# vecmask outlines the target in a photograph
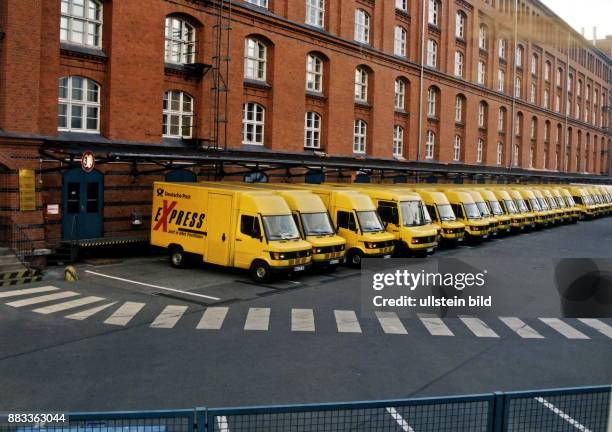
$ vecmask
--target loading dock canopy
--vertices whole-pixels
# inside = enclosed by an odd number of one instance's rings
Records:
[[[40,150],[41,156],[69,164],[60,168],[46,168],[42,172],[62,170],[80,165],[81,154],[88,150],[95,154],[97,165],[113,162],[132,163],[137,174],[142,174],[188,166],[213,168],[220,179],[226,174],[223,168],[238,167],[246,168],[247,172],[255,170],[264,172],[284,170],[291,176],[290,168],[302,168],[313,171],[319,170],[323,172],[377,172],[391,175],[404,174],[439,174],[449,177],[460,175],[476,178],[481,177],[510,177],[536,180],[577,181],[599,183],[612,183],[612,177],[599,175],[564,172],[526,170],[521,168],[498,167],[423,161],[402,161],[371,157],[332,156],[319,152],[296,153],[273,151],[265,148],[231,149],[213,149],[199,148],[194,145],[186,145],[182,142],[167,144],[155,144],[108,142],[73,142],[61,140],[45,140]],[[159,165],[157,170],[138,170],[137,163],[149,163]],[[233,169],[230,174],[237,175]]]

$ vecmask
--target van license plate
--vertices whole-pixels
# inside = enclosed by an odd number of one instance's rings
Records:
[[[303,271],[305,270],[305,266],[297,266],[293,268],[293,271],[297,272],[299,271]]]
[[[461,242],[465,239],[462,237],[458,238],[457,239],[458,242]]]
[[[483,236],[484,239],[487,239],[489,237],[487,233],[486,235]]]
[[[434,248],[427,248],[427,252],[429,253],[433,252]]]
[[[340,260],[338,259],[331,259],[329,262],[329,264],[333,265],[334,264],[339,264]]]
[[[383,259],[387,259],[391,258],[391,255],[385,255],[384,254]]]

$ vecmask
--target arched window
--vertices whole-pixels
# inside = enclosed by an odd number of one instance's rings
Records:
[[[501,141],[497,143],[497,148],[496,161],[497,165],[501,165],[503,162],[503,144]]]
[[[395,80],[395,92],[394,105],[396,110],[405,110],[406,88],[406,84],[404,80],[400,78]]]
[[[306,24],[318,27],[323,27],[325,18],[325,0],[306,0]]]
[[[533,54],[531,58],[530,70],[532,75],[537,75],[537,68],[538,58],[537,54]]]
[[[194,115],[193,108],[194,106],[192,97],[186,93],[181,91],[168,91],[164,93],[163,108],[163,136],[171,138],[192,138],[193,117]]]
[[[463,77],[464,73],[464,56],[462,52],[460,51],[456,51],[455,54],[455,75],[461,77]]]
[[[577,82],[577,90],[576,92],[578,97],[582,97],[582,93],[583,85],[582,80],[579,79]]]
[[[440,2],[437,0],[429,0],[428,17],[428,23],[435,26],[439,26],[440,18]]]
[[[437,114],[437,102],[438,92],[437,88],[433,87],[430,87],[428,91],[427,98],[427,116],[431,117],[435,117]]]
[[[556,79],[556,85],[557,87],[561,87],[562,85],[562,78],[563,72],[562,68],[559,67],[557,70]]]
[[[537,91],[536,85],[535,83],[531,83],[530,88],[530,102],[535,104],[536,103]]]
[[[529,168],[533,168],[534,166],[534,162],[535,152],[533,147],[530,147],[529,152]]]
[[[544,92],[543,107],[547,109],[551,108],[550,107],[550,97],[549,90],[545,88]]]
[[[432,159],[434,158],[435,148],[435,135],[433,131],[427,129],[426,134],[426,143],[425,147],[426,153],[425,155],[426,159]]]
[[[537,129],[537,120],[534,116],[531,120],[530,127],[530,137],[532,140],[536,139]]]
[[[406,57],[407,53],[407,32],[404,27],[399,26],[395,26],[395,35],[394,54],[402,57]]]
[[[393,131],[393,156],[402,156],[403,154],[404,129],[400,125],[395,125]]]
[[[506,59],[507,43],[507,41],[505,39],[501,38],[498,42],[498,54],[499,58],[504,59]]]
[[[591,91],[591,87],[590,84],[587,84],[586,88],[585,101],[588,102],[589,102],[590,95]]]
[[[455,33],[456,37],[461,39],[465,39],[465,34],[466,22],[467,18],[465,14],[461,11],[456,12],[456,24]]]
[[[548,121],[547,120],[544,124],[544,141],[547,142],[550,140],[550,122]]]
[[[196,33],[195,28],[185,20],[180,17],[166,17],[165,30],[165,61],[169,63],[182,64],[194,63],[195,59],[195,47],[196,43],[195,39]]]
[[[505,131],[505,125],[506,111],[504,107],[500,107],[499,109],[498,116],[498,131],[501,132]]]
[[[521,79],[518,75],[515,79],[515,89],[514,94],[516,98],[520,98],[521,96],[521,88],[522,86]]]
[[[353,152],[362,154],[366,152],[367,132],[367,123],[361,119],[357,119],[354,123]]]
[[[523,56],[524,50],[522,46],[523,45],[518,45],[516,51],[516,66],[518,67],[522,67],[523,63]]]
[[[464,121],[464,111],[465,97],[461,95],[457,95],[456,97],[455,104],[455,122],[458,123],[463,123]]]
[[[305,117],[305,123],[304,146],[305,148],[318,149],[321,147],[321,117],[318,113],[314,112],[306,112]]]
[[[312,92],[323,93],[323,60],[318,56],[314,54],[310,54],[307,56],[306,73],[306,90]]]
[[[461,136],[457,135],[454,136],[453,147],[453,161],[457,162],[461,160],[461,147],[462,141]]]
[[[522,134],[522,126],[523,117],[522,113],[518,112],[516,116],[515,131],[515,135],[517,136],[521,136]]]
[[[370,31],[370,17],[368,13],[362,9],[356,9],[355,14],[355,21],[354,36],[356,41],[367,44],[369,43]]]
[[[408,12],[408,0],[395,0],[395,5],[396,9],[400,10],[404,12]]]
[[[71,77],[63,77],[59,79],[58,130],[63,131],[94,132],[99,132],[100,114],[100,88],[98,84],[91,80],[83,77],[75,76]]]
[[[488,125],[486,123],[487,117],[487,107],[486,103],[481,101],[479,104],[478,111],[478,127],[480,128],[484,128]]]
[[[481,163],[483,162],[484,148],[484,141],[481,137],[477,141],[476,157],[476,161],[477,163]]]
[[[264,145],[265,113],[265,108],[262,106],[254,102],[248,102],[243,105],[243,133],[242,144],[251,145]]]
[[[481,24],[479,28],[479,48],[483,50],[487,50],[487,46],[488,36],[487,26],[483,24]]]
[[[477,79],[478,84],[484,85],[486,81],[486,64],[482,60],[478,62],[478,75]]]
[[[551,67],[551,63],[548,61],[546,61],[544,69],[544,79],[547,81],[551,80],[550,79]]]
[[[497,90],[501,92],[504,92],[505,88],[505,71],[502,69],[498,69],[498,75]]]
[[[101,47],[102,21],[103,17],[102,10],[102,3],[97,0],[61,0],[61,7],[60,30],[60,40],[65,42],[99,48]]]
[[[248,79],[260,81],[266,81],[267,71],[267,46],[259,40],[254,38],[247,38],[245,41],[245,52],[244,77]]]
[[[513,166],[519,166],[520,164],[519,156],[520,152],[520,149],[518,144],[514,144],[513,151]]]
[[[368,102],[368,73],[366,69],[362,67],[357,67],[355,71],[355,100],[361,102]]]
[[[427,45],[427,66],[436,68],[437,66],[437,57],[438,47],[437,43],[433,40],[429,38]]]

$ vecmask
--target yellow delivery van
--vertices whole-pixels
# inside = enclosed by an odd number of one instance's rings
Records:
[[[535,227],[535,215],[529,216],[525,213],[521,212],[515,200],[513,199],[508,190],[495,187],[492,187],[490,190],[498,200],[498,201],[504,212],[511,217],[511,225],[514,230],[521,231],[526,229]]]
[[[509,223],[506,222],[502,223],[502,220],[493,214],[480,191],[476,189],[464,188],[466,189],[460,189],[470,194],[482,216],[483,220],[489,224],[489,232],[490,236],[497,236],[501,233],[505,233],[509,231]]]
[[[470,194],[464,191],[459,190],[456,188],[447,188],[441,190],[446,196],[451,205],[454,213],[460,221],[464,223],[467,237],[472,240],[481,240],[489,238],[490,232],[489,223],[484,220],[479,210]]]
[[[478,188],[477,191],[482,197],[487,206],[491,213],[498,221],[498,233],[511,233],[513,226],[513,219],[511,215],[506,213],[495,195],[491,190]]]
[[[438,226],[440,231],[441,241],[448,245],[455,245],[463,242],[465,233],[465,225],[457,219],[446,196],[442,193],[428,188],[418,189],[419,188],[411,189],[419,195],[423,201],[434,224]]]
[[[521,187],[516,189],[512,189],[510,192],[520,209],[534,215],[535,219],[536,227],[547,227],[550,223],[550,215],[541,208],[538,200],[532,192],[525,188]]]

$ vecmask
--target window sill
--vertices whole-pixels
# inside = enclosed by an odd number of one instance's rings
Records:
[[[396,108],[394,112],[395,112],[396,115],[407,116],[411,115],[410,114],[409,112],[403,109],[398,109]]]
[[[439,118],[436,116],[432,116],[428,115],[427,118],[428,121],[439,122]]]
[[[245,77],[244,82],[244,86],[246,87],[259,88],[257,89],[269,90],[272,88],[271,85],[264,81],[260,81],[251,79],[246,79]]]
[[[306,91],[306,97],[319,100],[326,101],[327,99],[327,95],[326,97],[323,93],[312,91]]]
[[[367,102],[361,101],[356,101],[354,102],[355,108],[366,109],[371,109],[371,105]]]
[[[89,47],[90,46],[72,44],[67,42],[60,42],[60,53],[66,55],[76,57],[84,58],[103,62],[107,61],[107,56],[101,48]]]
[[[400,18],[410,19],[410,15],[408,10],[405,10],[396,8],[395,11],[397,16],[402,17]]]

